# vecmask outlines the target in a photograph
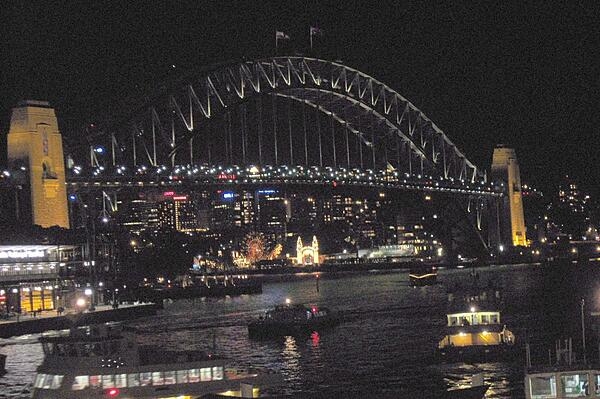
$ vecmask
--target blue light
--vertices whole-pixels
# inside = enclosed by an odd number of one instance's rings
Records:
[[[100,146],[94,148],[94,152],[98,153],[99,154],[103,154],[105,150],[104,147]]]
[[[74,194],[70,194],[68,197],[69,201],[73,202],[77,200],[77,196]]]
[[[233,192],[223,192],[222,197],[225,201],[226,200],[234,199],[235,195],[235,193]]]

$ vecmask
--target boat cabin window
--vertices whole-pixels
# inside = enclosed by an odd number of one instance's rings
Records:
[[[127,387],[127,374],[116,374],[115,377],[115,384],[116,388],[123,388]]]
[[[85,389],[89,387],[89,378],[88,374],[83,376],[76,376],[74,379],[73,385],[72,386],[72,390],[81,390]]]
[[[556,378],[553,374],[548,376],[529,376],[529,383],[530,395],[531,399],[541,399],[556,398],[557,396]]]
[[[481,323],[484,324],[488,324],[489,322],[489,320],[488,315],[484,314],[482,315],[481,316]]]
[[[562,397],[580,397],[589,395],[589,390],[588,375],[584,373],[585,374],[581,374],[561,375],[561,391]]]
[[[223,378],[223,367],[213,367],[212,370],[212,379],[215,380],[222,380]]]
[[[153,372],[152,375],[152,382],[154,386],[164,385],[164,376],[163,372],[159,371],[157,372]]]
[[[127,386],[130,387],[136,387],[140,386],[140,380],[139,373],[129,373],[127,376]]]
[[[99,375],[91,375],[89,379],[90,387],[95,388],[100,388],[102,384],[101,376]]]
[[[152,381],[152,373],[150,372],[142,372],[144,373],[140,373],[140,386],[150,386]]]
[[[201,381],[211,381],[211,369],[209,368],[202,368],[201,371]]]
[[[34,383],[34,387],[40,389],[56,389],[60,388],[64,376],[62,375],[37,374],[36,379]]]
[[[189,383],[196,383],[200,381],[200,369],[191,369],[189,370],[188,371],[188,379]]]
[[[103,375],[102,378],[102,387],[105,388],[115,388],[114,377],[113,375]]]
[[[448,323],[452,326],[454,326],[458,325],[458,318],[454,316],[451,316],[450,319],[450,323]]]
[[[177,370],[176,375],[176,380],[178,384],[185,383],[189,382],[188,381],[188,371],[186,370]]]
[[[104,389],[113,388],[121,388],[145,386],[157,386],[187,383],[195,383],[207,381],[223,380],[225,375],[223,366],[216,366],[197,369],[169,371],[163,371],[121,374],[98,375],[86,376],[88,375],[75,376],[71,390],[82,390],[90,388],[100,388]],[[38,374],[35,383],[35,388],[48,389],[57,389],[62,382],[63,376],[58,376]],[[237,375],[237,378],[242,378],[246,375],[241,370],[242,375]],[[240,369],[235,371],[240,373]]]
[[[595,389],[595,394],[598,395],[600,394],[600,374],[596,374],[594,375]]]
[[[176,371],[165,371],[164,374],[164,383],[165,385],[174,384],[176,383],[175,372]]]
[[[494,314],[490,315],[490,323],[493,324],[498,324],[499,322],[499,315],[497,314]]]

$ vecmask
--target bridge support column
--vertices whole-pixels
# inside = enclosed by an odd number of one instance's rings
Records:
[[[497,229],[496,235],[499,239],[500,243],[510,246],[527,246],[526,232],[523,205],[521,191],[520,173],[515,150],[500,145],[493,151],[492,170],[492,179],[498,181],[503,181],[507,188],[507,195],[500,200],[499,218],[496,229]]]
[[[45,227],[57,226],[69,228],[69,221],[65,179],[65,167],[62,144],[62,138],[58,128],[57,120],[54,109],[50,107],[49,102],[28,100],[22,102],[12,110],[10,128],[8,136],[8,160],[11,167],[21,166],[27,168],[30,190],[32,223]]]

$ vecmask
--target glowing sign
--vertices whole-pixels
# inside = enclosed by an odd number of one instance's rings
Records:
[[[224,180],[235,180],[237,179],[237,175],[234,174],[220,173],[217,175],[217,179]]]
[[[29,251],[0,251],[0,258],[5,258],[3,259],[10,258],[20,259],[27,258],[41,258],[45,256],[45,252],[42,250],[33,250]]]
[[[267,194],[273,194],[277,193],[277,190],[271,189],[266,189],[262,190],[258,190],[257,193],[260,194],[264,195]]]
[[[174,200],[182,201],[183,199],[183,201],[187,200],[187,196],[174,196],[173,199]]]
[[[165,192],[164,191],[163,196],[167,197],[171,197],[175,195],[176,194],[172,191],[166,191],[168,192]]]
[[[235,193],[233,192],[223,192],[222,194],[222,198],[225,199],[233,199],[235,197]]]

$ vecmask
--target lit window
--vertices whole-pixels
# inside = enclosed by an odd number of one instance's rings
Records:
[[[157,371],[159,372],[153,372],[152,375],[152,381],[153,385],[164,385],[164,379],[163,372]]]
[[[529,377],[529,381],[530,397],[533,399],[557,398],[556,376],[549,376]]]
[[[185,383],[189,382],[188,381],[188,370],[177,370],[176,375],[176,379],[178,384]]]
[[[201,371],[201,381],[211,381],[211,369],[209,368],[202,368]]]
[[[93,375],[89,377],[89,381],[90,387],[95,388],[99,388],[101,385],[101,376],[99,375]]]
[[[588,378],[587,374],[575,374],[571,375],[565,375],[561,376],[561,397],[579,397],[588,395]]]
[[[81,376],[76,376],[73,383],[72,388],[72,390],[82,390],[89,387],[89,376],[85,375]]]
[[[171,384],[176,384],[175,371],[165,371],[164,374],[164,384],[166,385]]]
[[[200,381],[200,369],[190,369],[188,372],[188,379],[189,383],[196,383]]]
[[[139,374],[137,373],[131,373],[127,375],[127,386],[130,387],[136,387],[140,386],[140,381]]]
[[[116,388],[123,388],[127,387],[127,374],[118,374],[116,375],[115,376],[115,384]]]
[[[60,388],[64,376],[62,375],[54,375],[50,384],[50,389],[56,389]]]
[[[114,388],[115,386],[114,375],[103,375],[102,378],[102,387],[103,389],[110,388]]]
[[[212,379],[215,380],[222,380],[223,378],[223,367],[213,367],[212,370]]]
[[[151,385],[152,379],[152,373],[148,372],[144,372],[146,373],[140,373],[140,386],[147,386]]]

